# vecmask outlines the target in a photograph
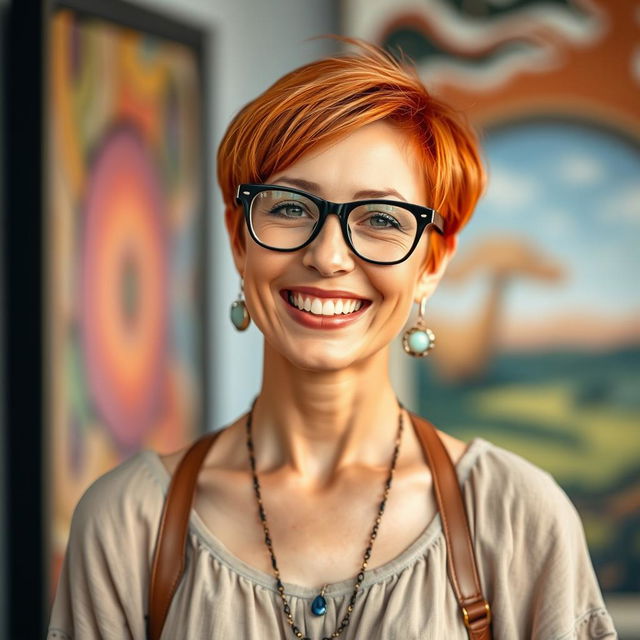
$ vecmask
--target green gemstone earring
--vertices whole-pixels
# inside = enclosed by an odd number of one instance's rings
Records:
[[[244,297],[244,285],[243,280],[241,277],[240,286],[240,291],[238,295],[238,299],[233,302],[230,309],[230,317],[233,324],[238,331],[243,331],[247,329],[250,323],[251,319],[247,309]]]
[[[423,297],[420,303],[418,320],[414,326],[404,332],[402,340],[405,352],[414,357],[425,357],[435,345],[435,335],[431,329],[427,328],[424,319],[427,298]]]

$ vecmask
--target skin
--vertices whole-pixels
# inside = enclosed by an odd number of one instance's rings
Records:
[[[388,376],[389,344],[404,328],[413,303],[432,294],[457,246],[453,237],[437,273],[424,270],[428,239],[425,233],[410,259],[393,266],[372,265],[356,257],[344,242],[337,217],[330,215],[315,242],[297,252],[281,253],[259,247],[245,232],[244,242],[232,242],[233,258],[239,274],[244,277],[245,298],[253,321],[265,336],[263,381],[253,418],[253,436],[260,483],[274,548],[284,582],[315,588],[354,577],[360,565],[387,476],[398,425],[398,404]],[[376,195],[429,206],[429,196],[405,134],[384,121],[364,126],[330,146],[314,149],[292,165],[268,178],[267,183],[296,186],[332,201],[343,202],[371,197],[362,192],[395,192],[400,195]],[[253,491],[245,441],[246,415],[242,416],[222,432],[201,470],[194,508],[208,528],[236,557],[272,576]],[[390,496],[368,568],[374,568],[392,560],[421,534],[436,514],[431,475],[406,412],[401,448]],[[371,303],[358,321],[336,331],[305,328],[290,317],[279,291],[300,286],[347,290]],[[466,450],[465,443],[439,432],[455,464]],[[171,473],[183,451],[162,459]]]

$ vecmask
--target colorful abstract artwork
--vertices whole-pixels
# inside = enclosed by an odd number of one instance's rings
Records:
[[[204,428],[204,237],[202,92],[199,53],[194,46],[60,7],[51,16],[48,91],[48,194],[45,221],[47,241],[47,435],[51,480],[50,486],[52,587],[65,549],[71,515],[79,498],[93,480],[144,447],[166,452],[180,448]]]
[[[429,302],[426,320],[437,336],[437,347],[426,361],[406,363],[403,377],[415,380],[415,408],[445,430],[465,440],[480,436],[518,453],[553,474],[580,510],[599,582],[607,593],[640,593],[640,291],[637,285],[640,262],[640,78],[637,61],[638,21],[632,2],[595,0],[430,1],[352,0],[346,3],[344,33],[375,41],[414,60],[427,87],[467,115],[479,130],[489,173],[489,188],[461,237],[459,248],[437,292]]]

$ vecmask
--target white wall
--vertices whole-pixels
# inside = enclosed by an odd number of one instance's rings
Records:
[[[229,321],[229,307],[239,291],[239,279],[232,262],[223,221],[221,201],[215,178],[215,155],[219,141],[232,116],[246,103],[286,72],[300,65],[336,51],[336,44],[329,39],[304,42],[308,37],[337,32],[337,3],[332,0],[179,0],[137,0],[137,5],[172,15],[207,31],[211,36],[208,54],[208,69],[210,89],[210,139],[207,144],[210,154],[210,318],[209,351],[210,379],[209,402],[210,428],[221,427],[245,411],[259,388],[262,365],[262,336],[253,326],[244,333],[237,333]]]

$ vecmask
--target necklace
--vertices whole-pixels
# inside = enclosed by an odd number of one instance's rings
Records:
[[[247,436],[247,445],[252,474],[254,491],[257,500],[259,517],[264,531],[264,539],[270,555],[272,567],[276,580],[277,590],[282,601],[284,614],[295,637],[304,640],[309,640],[294,622],[291,611],[280,576],[271,538],[261,494],[260,484],[257,476],[253,441],[251,432],[253,412],[257,398],[253,403],[246,422]],[[399,407],[398,430],[388,476],[384,486],[383,498],[379,507],[364,556],[345,615],[336,629],[329,637],[325,637],[321,640],[329,640],[340,636],[349,623],[358,592],[364,579],[364,574],[371,556],[373,543],[378,534],[380,524],[389,494],[398,457],[403,427],[402,404],[398,401]],[[323,615],[326,611],[326,601],[324,597],[326,584],[311,605],[312,612],[316,615]]]

